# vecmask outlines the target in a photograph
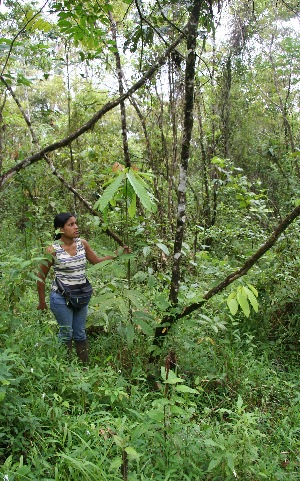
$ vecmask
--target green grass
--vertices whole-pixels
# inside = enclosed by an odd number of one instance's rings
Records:
[[[35,310],[36,296],[29,290],[13,310],[7,310],[1,314],[0,375],[0,479],[7,481],[37,480],[42,481],[141,480],[187,480],[220,481],[240,479],[244,481],[273,481],[298,479],[300,475],[300,394],[298,378],[299,356],[295,350],[285,354],[282,343],[268,343],[266,337],[255,331],[253,318],[247,326],[236,321],[221,322],[218,318],[217,328],[210,322],[200,323],[195,319],[178,324],[168,338],[160,364],[148,365],[149,338],[138,328],[134,328],[134,343],[126,337],[119,321],[105,328],[90,329],[90,345],[91,361],[88,369],[84,369],[75,356],[70,361],[65,350],[57,343],[57,328],[50,312],[42,313]],[[166,385],[160,371],[167,353],[171,348],[177,353],[178,370]]]

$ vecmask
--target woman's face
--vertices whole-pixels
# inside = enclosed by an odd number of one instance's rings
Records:
[[[78,230],[77,221],[75,217],[70,217],[68,220],[61,229],[61,234],[69,238],[74,238],[78,237],[79,232]]]

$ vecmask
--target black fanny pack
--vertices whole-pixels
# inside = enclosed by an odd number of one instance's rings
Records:
[[[79,309],[82,307],[87,306],[90,300],[93,293],[92,287],[89,281],[87,279],[85,284],[71,285],[67,285],[61,282],[56,276],[55,281],[58,288],[58,292],[64,296],[66,300],[67,306],[71,308]]]

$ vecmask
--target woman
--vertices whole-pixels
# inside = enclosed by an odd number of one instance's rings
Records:
[[[76,218],[73,214],[67,212],[57,214],[54,220],[54,228],[59,231],[55,238],[59,242],[53,244],[47,248],[46,252],[52,256],[52,259],[45,264],[41,264],[38,276],[41,280],[37,282],[39,301],[37,309],[42,310],[47,309],[45,298],[45,280],[51,267],[54,266],[55,278],[52,283],[50,297],[50,307],[59,325],[59,339],[66,344],[70,353],[72,346],[72,340],[74,339],[77,354],[82,362],[88,363],[88,347],[86,333],[85,329],[88,307],[75,308],[69,307],[64,296],[58,291],[58,287],[55,279],[57,278],[66,285],[70,286],[82,284],[86,284],[86,259],[92,264],[96,264],[108,260],[115,259],[119,255],[113,256],[109,255],[104,257],[99,257],[91,248],[86,240],[80,238]],[[123,246],[123,253],[130,254],[130,249],[126,246]]]

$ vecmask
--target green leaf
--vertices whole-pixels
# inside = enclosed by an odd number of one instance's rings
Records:
[[[140,319],[133,318],[133,322],[142,329],[143,332],[148,335],[151,336],[153,335],[153,328],[148,324],[144,321]]]
[[[123,462],[123,461],[121,457],[115,457],[112,461],[109,468],[110,471],[116,471],[122,466]]]
[[[72,27],[73,25],[70,21],[66,20],[59,20],[58,23],[59,27],[64,27],[62,28],[68,29]]]
[[[147,411],[147,416],[149,416],[151,420],[155,421],[155,422],[159,423],[163,421],[165,416],[163,410],[161,409],[153,409]]]
[[[33,28],[44,32],[47,33],[52,29],[52,25],[47,21],[41,18],[34,22]]]
[[[248,298],[255,312],[258,312],[258,302],[255,296],[251,290],[248,287],[244,286],[244,290],[246,291]]]
[[[214,439],[208,438],[210,439],[204,439],[204,441],[203,441],[206,447],[207,446],[216,447],[220,448],[221,447],[218,443],[213,440]]]
[[[184,408],[182,408],[176,405],[171,405],[170,408],[170,413],[172,413],[174,415],[181,416],[185,416],[186,414],[186,409]]]
[[[133,314],[136,319],[141,320],[139,319],[146,320],[151,322],[155,322],[155,320],[151,314],[147,312],[139,310],[135,311],[134,310]]]
[[[237,300],[244,313],[245,317],[249,317],[250,313],[250,309],[248,301],[247,296],[243,290],[241,289],[243,288],[238,288],[237,293]]]
[[[137,307],[140,307],[141,305],[141,295],[135,291],[134,290],[124,289],[123,293],[124,297],[128,298],[132,303],[134,305]]]
[[[10,46],[11,42],[11,39],[6,38],[2,37],[1,39],[0,37],[0,44],[4,43],[8,45],[6,46]]]
[[[32,83],[32,81],[27,78],[22,74],[18,74],[17,79],[17,84],[20,85],[30,86]]]
[[[134,193],[132,197],[132,199],[128,208],[128,214],[130,218],[134,218],[134,217],[136,213],[136,194]]]
[[[251,284],[247,284],[248,288],[253,292],[256,297],[258,297],[258,292],[255,287]]]
[[[121,172],[118,176],[105,190],[103,194],[97,202],[95,203],[94,208],[103,211],[109,203],[113,198],[125,178],[125,172]]]
[[[146,210],[153,212],[157,211],[156,210],[156,205],[153,203],[151,198],[144,185],[144,181],[142,181],[136,172],[131,169],[130,168],[126,175],[136,194],[140,200]]]
[[[184,382],[184,380],[180,378],[178,378],[174,372],[175,371],[169,370],[168,373],[168,379],[166,379],[166,371],[164,366],[162,366],[161,369],[161,376],[166,384],[175,384]]]
[[[216,156],[211,159],[211,163],[214,164],[218,165],[223,168],[226,166],[225,161],[224,159]]]
[[[177,392],[184,393],[199,394],[199,391],[195,389],[188,387],[190,386],[183,385],[179,385],[175,387],[175,389]]]
[[[233,298],[229,299],[228,297],[227,302],[227,304],[231,314],[234,316],[237,312],[238,310],[238,303],[236,299],[237,298]]]
[[[107,13],[113,11],[113,8],[111,4],[107,3],[105,4],[104,2],[101,6],[101,7],[103,10],[103,11]]]
[[[128,315],[128,301],[125,303],[124,299],[120,297],[118,297],[115,299],[115,303],[118,308],[120,311],[124,319],[126,319]]]
[[[226,455],[228,468],[229,467],[233,473],[235,473],[234,464],[233,456],[231,452],[227,452]]]
[[[243,400],[241,396],[239,395],[238,397],[237,404],[236,404],[239,411],[241,411],[241,410],[243,406]]]
[[[132,346],[134,340],[135,334],[134,329],[131,323],[126,326],[125,333],[126,331],[126,338],[129,346]]]
[[[125,451],[128,455],[130,460],[131,459],[139,459],[140,455],[141,454],[138,454],[136,450],[131,446],[127,446],[125,449]]]
[[[160,243],[156,243],[156,246],[162,250],[166,255],[169,255],[170,253],[168,247],[164,244]]]
[[[218,456],[218,457],[211,460],[207,469],[208,472],[212,471],[215,468],[220,464],[222,460],[222,456]]]

